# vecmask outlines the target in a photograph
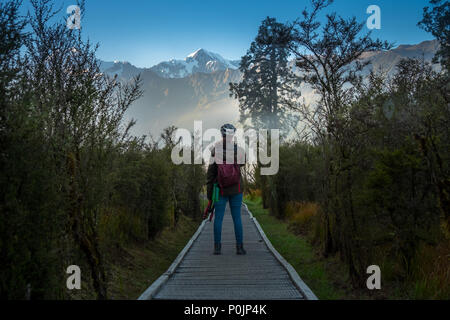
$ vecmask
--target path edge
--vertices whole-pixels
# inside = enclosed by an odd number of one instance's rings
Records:
[[[177,257],[167,270],[148,287],[140,296],[137,300],[150,300],[154,297],[161,287],[165,284],[175,271],[176,269],[192,246],[195,241],[198,237],[202,231],[205,225],[208,220],[204,219],[197,230]]]
[[[270,241],[267,237],[259,223],[248,208],[247,204],[243,203],[246,209],[265,243],[269,250],[272,254],[286,270],[288,272],[289,276],[298,290],[302,293],[306,300],[319,300],[317,297],[301,278],[291,264],[284,259],[273,246]]]

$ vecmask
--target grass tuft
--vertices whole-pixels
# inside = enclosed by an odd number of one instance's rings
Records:
[[[257,198],[254,200],[250,197],[245,196],[245,202],[249,209],[256,218],[274,247],[294,268],[303,280],[311,289],[319,299],[342,299],[344,296],[344,292],[338,288],[335,288],[325,269],[325,264],[315,252],[312,246],[303,238],[297,236],[289,231],[288,224],[270,215],[267,209],[263,209],[261,198]]]

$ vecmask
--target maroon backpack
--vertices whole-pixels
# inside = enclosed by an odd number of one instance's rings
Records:
[[[239,164],[233,163],[234,164],[229,164],[223,163],[225,164],[217,164],[218,168],[218,183],[221,189],[229,187],[240,183],[240,169]]]
[[[226,188],[237,184],[240,184],[240,168],[239,164],[236,163],[236,156],[235,159],[234,163],[229,164],[224,162],[223,164],[217,164],[218,171],[217,174],[217,178],[220,189]],[[237,149],[237,145],[236,144],[234,145],[235,151],[235,157],[236,155]]]

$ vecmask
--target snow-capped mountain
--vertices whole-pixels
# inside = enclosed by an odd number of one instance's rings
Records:
[[[204,49],[198,49],[198,50],[190,54],[183,60],[177,60],[173,59],[169,61],[162,62],[150,68],[154,72],[160,76],[166,78],[183,78],[195,73],[210,73],[218,71],[223,71],[227,69],[232,69],[237,70],[239,67],[239,61],[227,60],[218,54],[210,52]]]
[[[117,75],[120,78],[130,78],[144,71],[150,70],[160,77],[170,79],[175,79],[184,78],[197,73],[211,73],[219,71],[224,71],[228,69],[235,70],[239,68],[240,60],[227,60],[220,55],[203,49],[199,49],[190,54],[183,60],[170,59],[172,60],[162,62],[150,68],[138,68],[132,65],[128,62],[123,62],[119,61],[109,62],[101,61],[100,67],[102,72],[104,72],[111,76]]]

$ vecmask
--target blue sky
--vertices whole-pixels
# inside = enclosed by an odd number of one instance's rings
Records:
[[[86,0],[86,12],[82,24],[85,35],[95,42],[101,43],[97,54],[102,60],[111,61],[115,60],[128,61],[140,67],[149,67],[159,62],[173,58],[181,59],[200,47],[220,54],[229,59],[238,59],[245,53],[256,34],[261,21],[267,16],[275,17],[281,22],[291,21],[300,16],[302,10],[309,5],[309,0],[229,0],[225,1],[185,0],[168,0],[164,1],[146,0]],[[378,5],[381,10],[381,30],[373,30],[372,36],[398,44],[413,44],[432,39],[432,36],[417,27],[417,22],[421,19],[423,8],[428,5],[428,0],[335,0],[326,12],[334,11],[345,17],[356,16],[359,21],[365,21],[369,16],[366,12],[368,5]],[[54,2],[65,5],[75,4],[75,0],[65,0]]]

